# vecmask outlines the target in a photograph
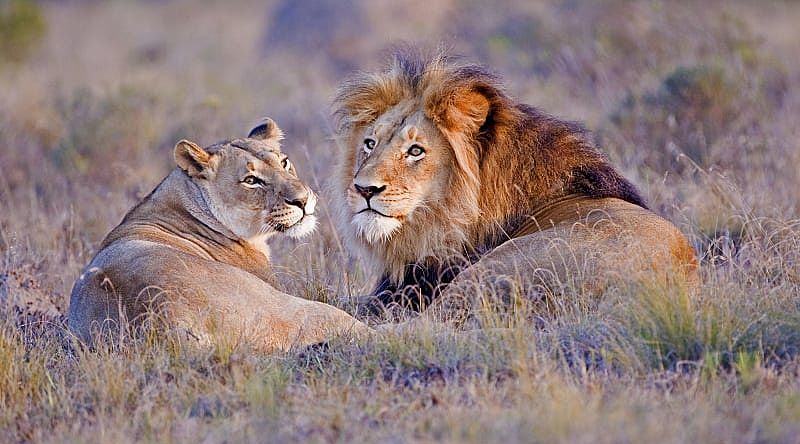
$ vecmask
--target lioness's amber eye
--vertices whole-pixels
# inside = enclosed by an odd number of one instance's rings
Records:
[[[246,176],[242,181],[244,184],[254,186],[259,185],[263,182],[260,179],[254,176]]]
[[[281,162],[282,167],[286,170],[289,171],[291,168],[291,162],[287,159],[289,158],[284,158]]]
[[[363,143],[364,151],[367,153],[371,152],[374,148],[376,144],[376,141],[372,139],[368,138],[366,139],[365,139]]]
[[[421,147],[418,145],[413,145],[408,149],[407,154],[412,157],[418,157],[424,154],[425,150]]]

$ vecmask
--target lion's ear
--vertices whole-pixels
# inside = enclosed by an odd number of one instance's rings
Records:
[[[284,136],[282,131],[274,121],[271,118],[267,117],[262,120],[262,122],[252,129],[246,137],[261,140],[265,140],[270,139],[281,140]]]
[[[489,99],[483,94],[471,89],[446,93],[437,100],[433,100],[428,103],[426,111],[435,122],[445,136],[452,147],[459,167],[465,173],[464,177],[476,187],[479,182],[479,152],[474,144],[475,137],[486,121],[491,108]]]
[[[216,166],[216,162],[214,162],[214,156],[195,143],[184,139],[180,141],[175,145],[174,152],[174,158],[179,167],[191,177],[202,176],[206,177],[209,172],[213,172]]]
[[[476,134],[484,124],[488,116],[490,109],[490,103],[485,94],[472,90],[464,92],[456,92],[444,105],[443,109],[438,110],[438,116],[441,123],[447,131],[456,131],[471,135]]]

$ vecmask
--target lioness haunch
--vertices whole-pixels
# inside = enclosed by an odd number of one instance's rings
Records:
[[[204,148],[185,140],[176,145],[174,153],[178,166],[107,235],[97,253],[73,287],[69,310],[69,328],[89,344],[97,333],[115,333],[128,319],[134,326],[147,314],[156,313],[169,327],[185,330],[204,343],[235,340],[248,342],[256,350],[266,352],[317,343],[336,335],[369,331],[368,327],[341,310],[326,304],[306,300],[283,293],[274,286],[265,239],[279,232],[298,238],[312,232],[316,223],[314,212],[316,197],[297,176],[293,166],[280,150],[281,130],[269,118],[246,137]]]

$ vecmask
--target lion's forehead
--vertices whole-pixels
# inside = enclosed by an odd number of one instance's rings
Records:
[[[398,105],[379,117],[371,127],[367,129],[367,136],[373,135],[381,139],[380,142],[390,142],[415,140],[420,137],[424,137],[435,128],[432,122],[424,114],[421,109],[416,109],[405,106]]]

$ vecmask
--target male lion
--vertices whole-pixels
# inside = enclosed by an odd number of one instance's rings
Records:
[[[360,74],[342,84],[335,100],[338,144],[343,148],[334,185],[339,227],[350,243],[383,274],[373,295],[382,303],[400,302],[417,308],[444,293],[445,299],[469,297],[511,286],[529,296],[553,295],[563,285],[600,292],[615,279],[642,279],[650,275],[690,277],[696,265],[693,248],[675,226],[651,212],[633,185],[618,173],[588,139],[579,126],[556,119],[528,105],[514,102],[504,91],[497,78],[479,66],[462,63],[443,55],[425,58],[412,51],[398,51],[385,71]]]
[[[216,144],[205,149],[186,139],[178,142],[173,153],[178,166],[108,234],[97,253],[73,287],[68,315],[70,329],[86,342],[91,342],[93,335],[121,328],[124,320],[139,321],[146,313],[155,312],[172,327],[184,329],[204,343],[233,340],[249,342],[256,350],[266,352],[317,343],[337,334],[367,331],[367,327],[343,311],[332,306],[291,296],[275,289],[265,240],[277,232],[296,237],[305,236],[315,228],[315,194],[297,177],[294,167],[280,150],[281,131],[272,120],[267,119],[245,138]]]

